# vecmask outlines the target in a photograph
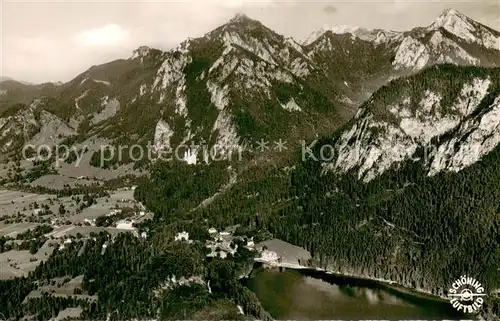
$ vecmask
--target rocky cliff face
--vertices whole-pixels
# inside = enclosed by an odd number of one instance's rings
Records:
[[[7,85],[3,82],[0,111],[10,109],[9,117],[0,116],[5,132],[16,134],[4,140],[3,150],[13,150],[23,144],[18,142],[20,127],[14,130],[12,117],[24,118],[31,112],[54,115],[41,119],[35,131],[24,131],[24,142],[33,139],[41,143],[40,137],[62,137],[78,133],[80,142],[92,138],[104,138],[116,144],[153,144],[156,151],[184,146],[184,159],[194,162],[205,161],[201,145],[223,156],[235,150],[254,151],[258,141],[309,139],[332,132],[356,114],[358,106],[381,86],[391,79],[414,73],[430,65],[442,63],[491,66],[500,63],[500,52],[496,46],[500,34],[453,10],[448,10],[427,27],[401,32],[355,28],[341,26],[319,31],[302,44],[278,34],[258,22],[241,14],[200,38],[188,39],[172,50],[165,52],[143,46],[134,51],[130,58],[92,67],[68,83],[60,85]],[[429,120],[442,117],[429,106],[420,114],[404,117],[407,110],[392,106],[396,118],[403,117],[402,128],[393,133],[402,137],[401,147],[415,148],[414,140],[429,138],[435,127],[455,126],[458,120],[450,116],[434,122]],[[440,93],[429,91],[427,97],[420,97],[423,104],[439,103]],[[40,100],[36,106],[18,98],[28,91]],[[395,131],[379,124],[371,123],[367,127]],[[55,118],[64,124],[45,126],[45,119],[52,123]],[[16,103],[24,103],[25,107],[10,108]],[[33,137],[42,127],[45,134]],[[416,103],[408,97],[410,105]],[[360,111],[356,119],[364,114]]]
[[[340,136],[335,144],[338,154],[334,162],[325,165],[325,170],[340,172],[356,171],[359,179],[369,181],[391,168],[395,168],[404,161],[412,159],[425,161],[430,176],[442,171],[457,171],[477,161],[496,147],[499,142],[498,132],[500,121],[498,116],[499,100],[499,70],[461,68],[446,65],[432,68],[411,77],[395,80],[375,93],[360,109],[352,122]],[[420,154],[425,149],[425,155]]]

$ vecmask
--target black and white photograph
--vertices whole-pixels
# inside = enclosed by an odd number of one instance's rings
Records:
[[[491,0],[81,0],[0,0],[0,321],[382,321],[500,321],[500,2]]]

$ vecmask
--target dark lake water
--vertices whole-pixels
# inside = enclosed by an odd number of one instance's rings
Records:
[[[372,318],[390,320],[444,320],[473,320],[473,316],[460,314],[454,309],[448,301],[443,301],[417,294],[411,294],[399,291],[375,281],[341,277],[311,270],[284,270],[257,268],[247,281],[247,285],[258,297],[264,308],[276,319],[300,320],[337,319],[367,319]]]

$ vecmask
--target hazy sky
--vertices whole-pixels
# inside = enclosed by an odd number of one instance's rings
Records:
[[[44,1],[0,0],[1,34],[0,74],[22,80],[34,82],[69,80],[92,65],[130,56],[133,50],[143,44],[162,49],[171,48],[186,38],[200,36],[224,23],[237,13],[242,12],[284,35],[302,39],[312,31],[321,27],[345,24],[371,28],[383,28],[397,30],[407,30],[413,27],[427,25],[446,8],[452,7],[474,19],[496,29],[500,29],[500,5],[495,1],[476,0],[462,1],[410,1],[404,0],[382,1],[340,1],[220,0],[136,1],[117,0],[113,1]]]

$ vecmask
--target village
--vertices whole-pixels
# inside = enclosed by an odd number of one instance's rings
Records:
[[[47,194],[36,194],[10,190],[0,190],[0,205],[2,209],[0,216],[0,279],[11,279],[16,277],[25,276],[48,258],[55,249],[61,250],[76,239],[85,239],[105,231],[114,237],[120,233],[130,232],[137,237],[147,238],[146,232],[139,233],[136,225],[153,218],[153,214],[149,212],[138,202],[133,198],[134,187],[117,189],[101,196],[74,195],[65,197]]]

